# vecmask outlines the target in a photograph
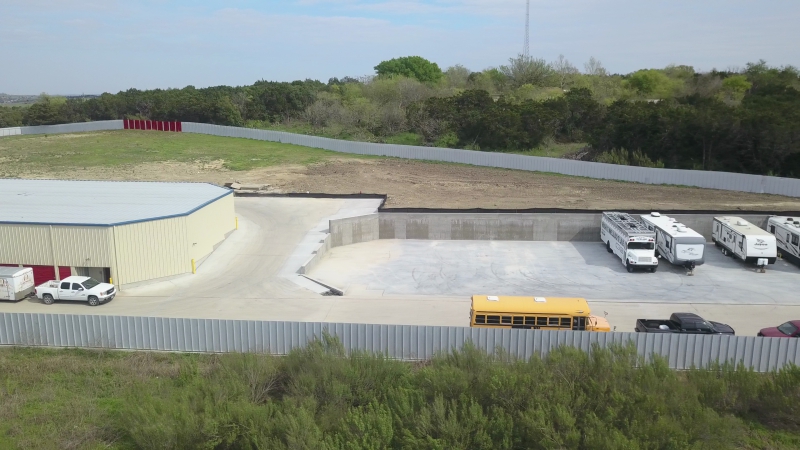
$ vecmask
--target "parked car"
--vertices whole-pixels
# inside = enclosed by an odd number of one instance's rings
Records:
[[[759,331],[757,335],[763,337],[778,337],[785,338],[789,337],[800,338],[800,320],[792,320],[784,323],[776,327],[765,328]]]
[[[662,333],[706,334],[729,335],[734,335],[735,333],[732,327],[726,324],[706,320],[694,313],[673,313],[669,320],[647,319],[637,319],[635,332]]]
[[[88,302],[92,306],[96,306],[104,302],[109,301],[115,297],[116,291],[114,285],[107,283],[102,283],[89,277],[75,276],[70,276],[60,281],[52,280],[35,288],[36,296],[46,304],[53,304],[55,300],[78,301]]]

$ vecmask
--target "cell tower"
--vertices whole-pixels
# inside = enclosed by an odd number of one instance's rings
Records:
[[[525,34],[523,52],[523,57],[526,61],[530,58],[529,39],[530,18],[529,20],[530,12],[530,0],[527,0],[526,5],[525,28]]]

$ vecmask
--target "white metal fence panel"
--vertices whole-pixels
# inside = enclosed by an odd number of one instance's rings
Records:
[[[0,128],[0,137],[13,136],[22,134],[21,127],[12,127],[8,128]]]
[[[501,349],[512,356],[526,359],[536,354],[545,355],[562,345],[590,352],[595,345],[604,348],[614,344],[633,343],[640,355],[649,360],[655,355],[663,357],[673,369],[703,368],[717,362],[732,362],[763,372],[779,369],[789,364],[800,365],[800,340],[756,337],[633,333],[607,333],[421,326],[232,320],[42,314],[0,313],[0,345],[71,347],[215,353],[228,352],[257,352],[283,355],[303,346],[327,333],[338,338],[347,352],[360,351],[383,354],[395,359],[410,360],[428,359],[440,353],[462,348],[469,341],[478,348],[490,352]]]

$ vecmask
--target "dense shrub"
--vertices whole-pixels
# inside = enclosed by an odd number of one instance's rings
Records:
[[[796,432],[800,381],[800,369],[793,367],[768,376],[726,366],[683,374],[670,370],[662,359],[646,362],[637,356],[633,347],[597,348],[590,354],[564,347],[544,357],[521,361],[499,354],[489,355],[470,347],[415,365],[359,353],[346,355],[336,340],[327,338],[282,358],[259,355],[220,355],[204,372],[187,362],[176,377],[160,381],[151,396],[141,394],[153,386],[146,383],[131,385],[129,397],[116,416],[123,437],[140,448],[267,448],[372,449],[395,448],[436,449],[566,449],[674,448],[723,449],[746,446],[752,420],[772,429]]]

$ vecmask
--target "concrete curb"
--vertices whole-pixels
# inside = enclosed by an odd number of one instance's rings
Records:
[[[342,296],[344,295],[344,291],[329,284],[324,283],[320,281],[310,277],[308,275],[302,274],[300,275],[307,279],[324,287],[329,289],[331,293],[337,296]]]

